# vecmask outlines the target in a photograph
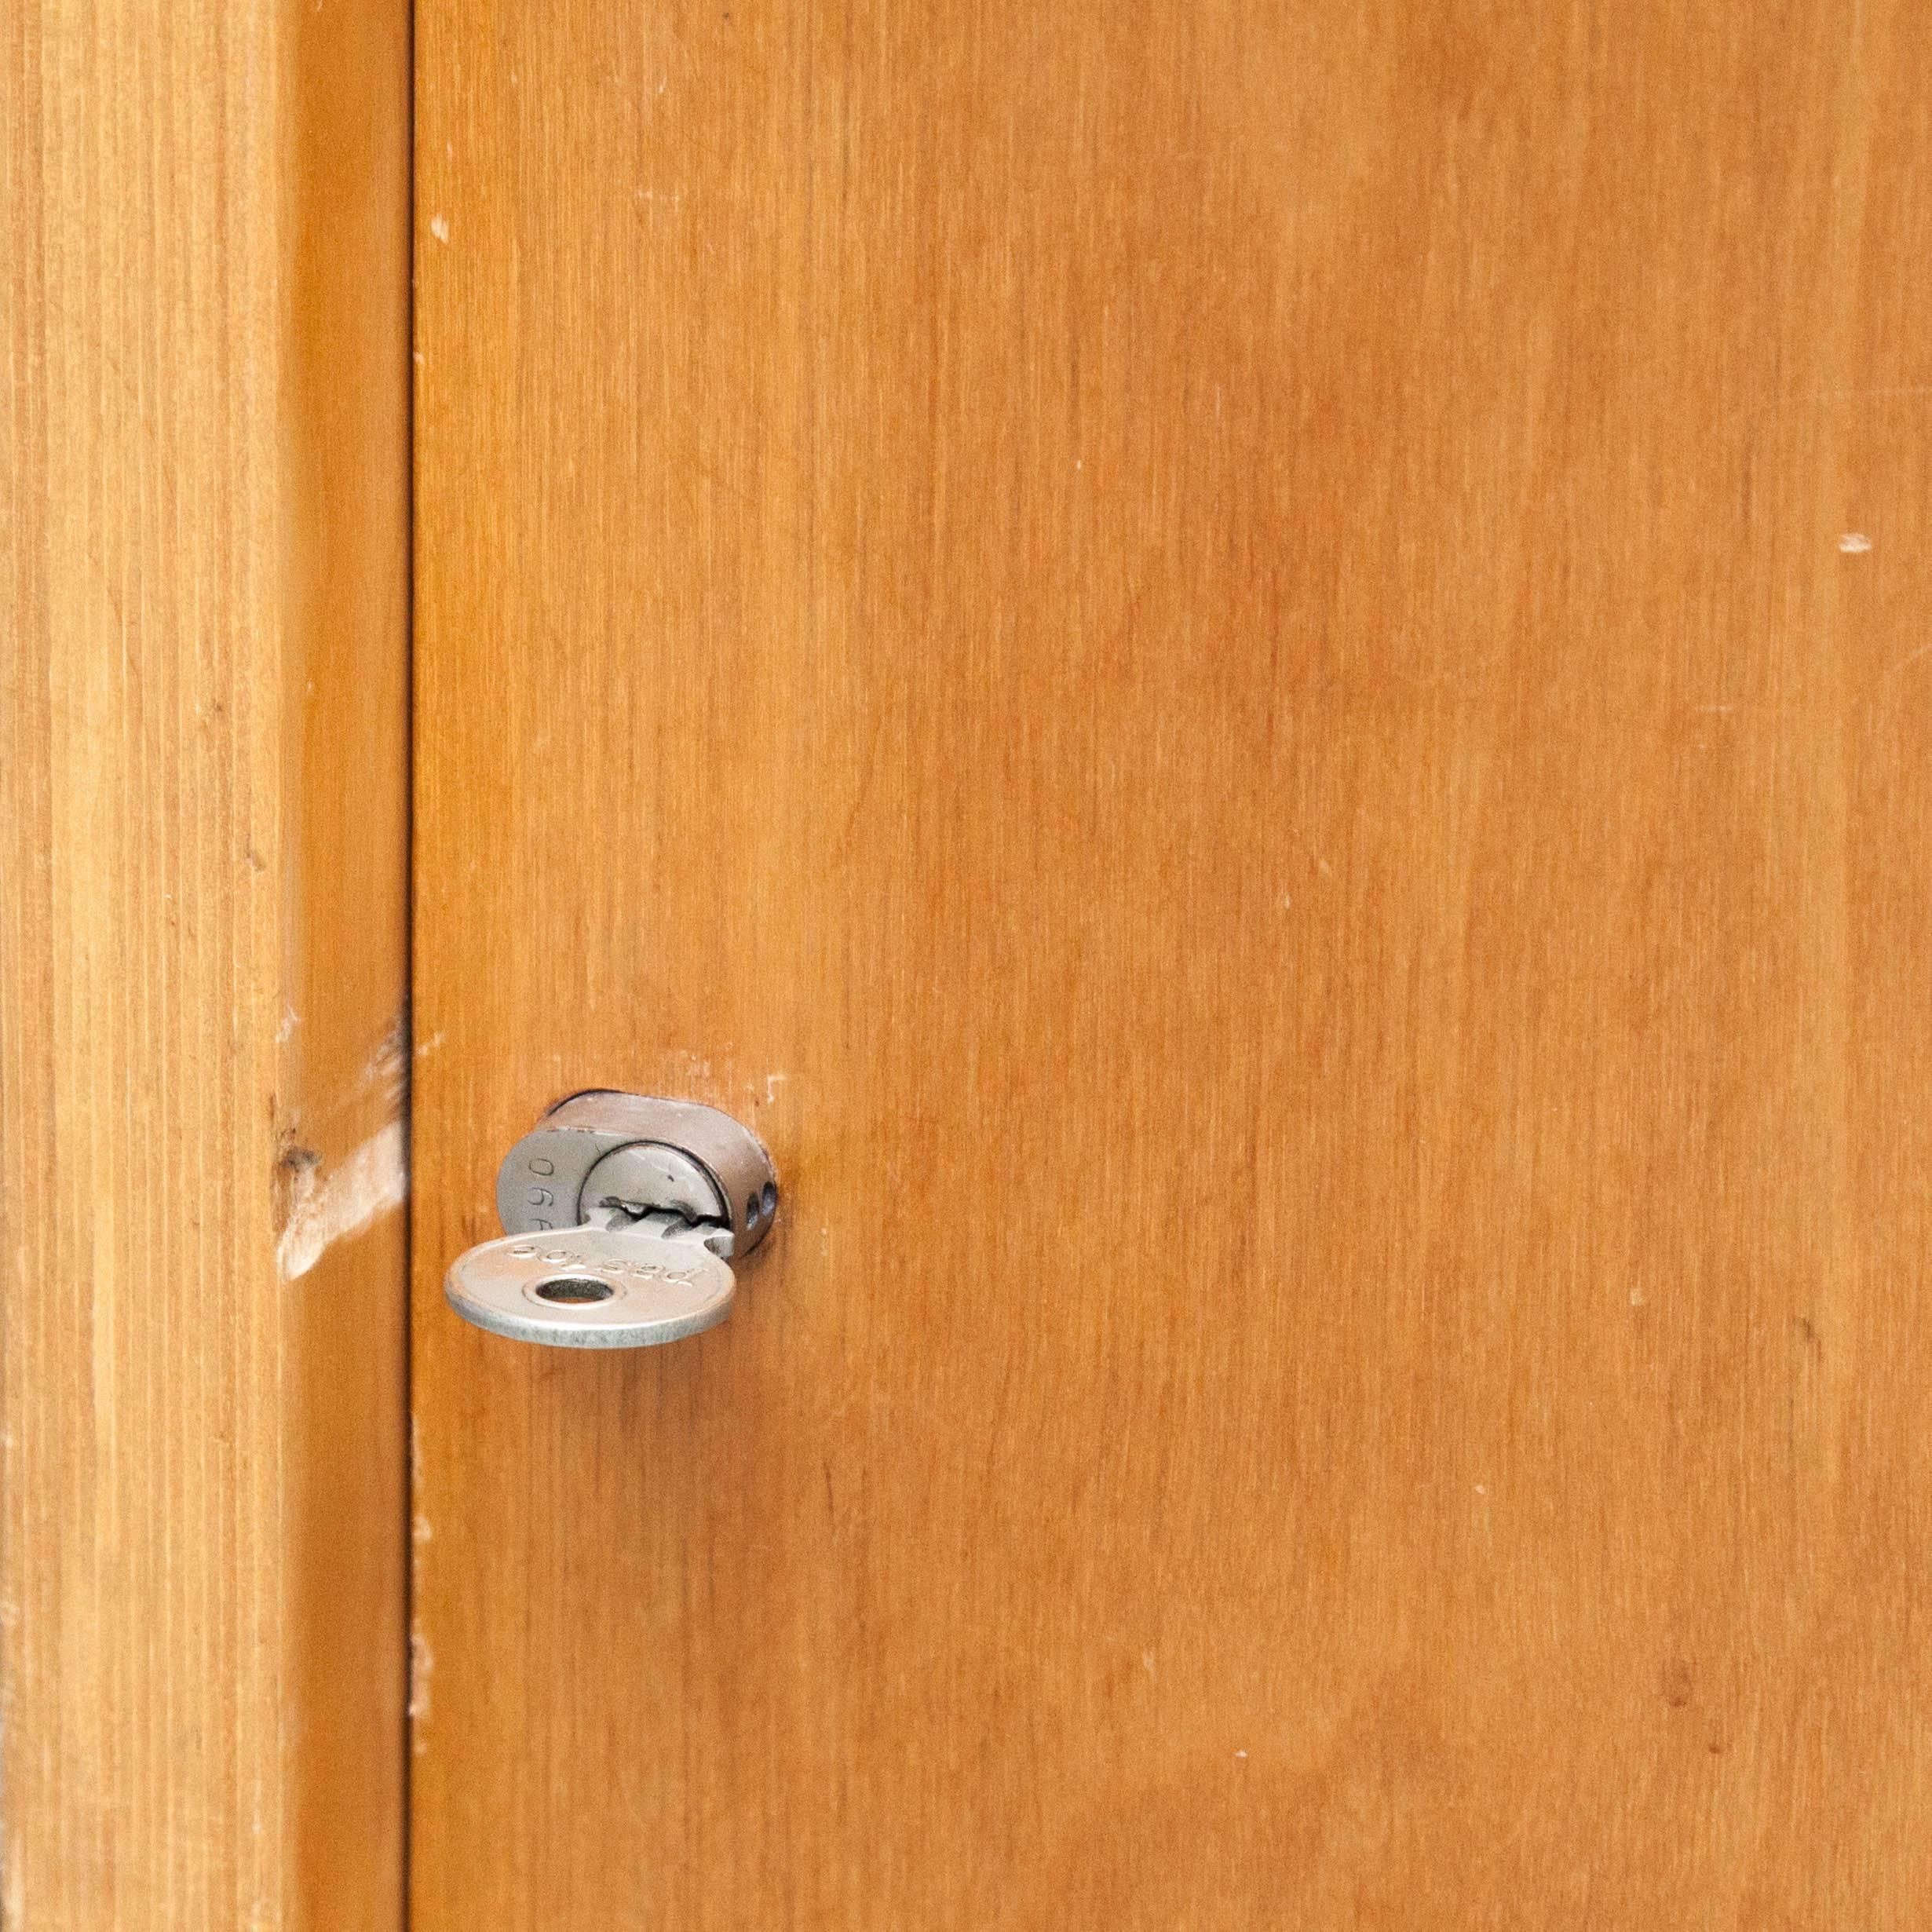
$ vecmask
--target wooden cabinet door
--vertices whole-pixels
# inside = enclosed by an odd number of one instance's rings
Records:
[[[1914,8],[1443,5],[568,0],[541,9],[423,1],[418,10],[414,1923],[418,1929],[1920,1926],[1932,1891],[1927,1598],[1932,1133],[1927,1038],[1932,189]],[[583,1355],[487,1336],[444,1306],[444,1268],[496,1228],[496,1163],[553,1100],[596,1086],[707,1101],[753,1124],[776,1154],[785,1204],[722,1328],[663,1349]]]

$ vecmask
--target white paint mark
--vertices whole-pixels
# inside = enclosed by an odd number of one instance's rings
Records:
[[[412,351],[412,362],[418,367],[424,366],[425,359],[422,351]]]
[[[1246,1760],[1250,1754],[1245,1750],[1238,1750],[1233,1754],[1236,1760]]]
[[[447,244],[450,236],[450,225],[447,218],[440,214],[432,217],[429,225],[431,234],[438,242]]]
[[[1474,1485],[1474,1492],[1477,1496],[1486,1497],[1488,1493],[1488,1487],[1485,1484],[1478,1483]]]
[[[1645,1297],[1642,1288],[1634,1288],[1630,1291],[1629,1298],[1630,1306],[1634,1308],[1645,1306]]]
[[[301,1024],[300,1017],[291,1006],[287,1006],[276,1035],[276,1044],[286,1043]]]
[[[772,1104],[776,1099],[776,1088],[784,1083],[788,1076],[783,1072],[772,1072],[765,1077],[765,1098],[767,1104]]]
[[[434,1666],[433,1649],[419,1629],[411,1634],[410,1690],[407,1715],[412,1724],[421,1725],[427,1721],[431,1707],[431,1678]],[[419,1754],[425,1748],[425,1740],[418,1736],[414,1747]]]
[[[1282,900],[1282,906],[1284,910],[1291,909],[1292,903],[1291,897],[1288,895],[1284,895]]]
[[[440,1030],[415,1046],[415,1057],[419,1061],[427,1057],[430,1054],[442,1046],[446,1038],[446,1032]]]
[[[317,1165],[303,1167],[294,1175],[292,1209],[278,1245],[278,1262],[283,1279],[294,1281],[311,1270],[329,1247],[363,1230],[406,1198],[407,1182],[405,1134],[402,1122],[396,1119],[360,1145],[324,1180]]]
[[[1846,532],[1839,539],[1838,547],[1840,552],[1846,554],[1863,554],[1869,552],[1872,547],[1872,539],[1867,535],[1859,532]]]
[[[433,1528],[428,1518],[419,1512],[412,1517],[412,1542],[419,1547],[433,1539]]]

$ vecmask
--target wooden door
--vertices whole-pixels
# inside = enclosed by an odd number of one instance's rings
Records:
[[[410,53],[407,0],[256,6],[224,0],[10,0],[0,13],[0,1932],[400,1932],[405,1894],[405,1642],[408,1606],[407,1104],[409,954]]]
[[[414,1924],[418,1927],[1917,1927],[1932,1897],[1925,1257],[1932,1247],[1927,1034],[1932,197],[1916,9],[1449,5],[568,3],[521,9],[424,0],[418,18]],[[783,1218],[721,1329],[662,1350],[587,1357],[485,1336],[443,1306],[444,1267],[495,1227],[495,1163],[552,1101],[593,1085],[709,1101],[754,1125],[780,1163]]]

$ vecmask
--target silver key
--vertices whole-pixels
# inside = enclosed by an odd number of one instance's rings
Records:
[[[486,1330],[519,1340],[573,1348],[627,1347],[667,1342],[701,1332],[725,1318],[735,1294],[732,1268],[704,1245],[702,1236],[713,1231],[663,1213],[623,1227],[587,1224],[539,1236],[509,1235],[473,1247],[458,1258],[446,1279],[445,1294],[456,1311]]]

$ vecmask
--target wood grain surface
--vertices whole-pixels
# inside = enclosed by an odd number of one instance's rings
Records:
[[[1627,6],[685,3],[501,9],[423,0],[418,13],[416,1422],[419,1460],[412,1890],[418,1932],[669,1927],[1918,1927],[1932,1898],[1928,1047],[1932,150],[1913,8]],[[595,1084],[703,1097],[751,1120],[775,1149],[786,1203],[727,1325],[690,1343],[615,1359],[533,1350],[462,1326],[438,1291],[449,1258],[493,1232],[495,1163],[553,1099]]]
[[[0,298],[4,298],[5,641],[0,707],[0,1265],[4,1289],[3,1921],[9,1932],[217,1932],[232,1927],[374,1932],[402,1923],[406,1545],[402,1083],[406,1072],[407,13],[386,0],[254,9],[201,0],[64,6],[27,0],[0,25]]]

